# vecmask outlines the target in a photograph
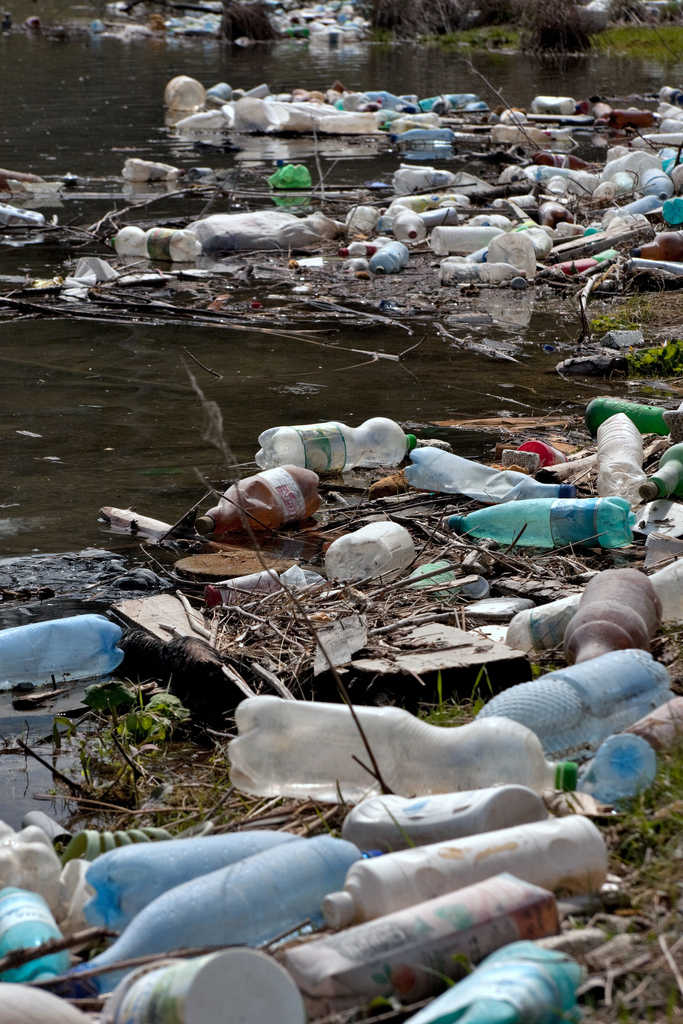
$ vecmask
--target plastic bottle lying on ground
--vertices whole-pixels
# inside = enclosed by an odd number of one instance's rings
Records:
[[[61,940],[62,936],[45,900],[37,893],[13,887],[0,888],[0,956],[3,957],[14,950],[35,948],[50,940]],[[11,968],[0,973],[0,982],[28,982],[59,975],[68,969],[70,961],[68,951],[45,955],[15,968]]]
[[[9,689],[21,683],[31,683],[35,685],[47,685],[54,679],[60,682],[91,678],[109,674],[123,661],[123,652],[116,646],[122,636],[122,629],[101,615],[86,614],[14,627],[0,631],[0,690]]]
[[[641,484],[639,491],[639,495],[642,500],[649,501],[670,496],[683,497],[683,442],[670,447],[661,457],[658,470]]]
[[[92,1024],[92,1018],[82,1013],[65,1000],[33,986],[14,983],[0,983],[0,1024],[64,1024]]]
[[[532,729],[538,738],[547,757],[579,759],[589,757],[606,737],[631,725],[648,712],[671,698],[669,674],[664,666],[657,662],[646,651],[629,649],[614,651],[588,661],[546,674],[532,681],[513,686],[492,698],[477,715],[476,722],[492,717],[505,716]]]
[[[361,802],[346,815],[341,836],[362,849],[378,849],[389,852],[496,830],[534,821],[545,820],[548,814],[540,795],[525,787],[514,785],[504,785],[465,792],[446,793],[414,799],[393,795],[373,796]]]
[[[610,736],[600,745],[594,757],[580,772],[577,790],[591,794],[601,803],[614,804],[635,796],[649,787],[655,779],[657,767],[656,756],[651,746],[639,736],[626,733]]]
[[[416,554],[411,535],[405,527],[390,521],[384,521],[369,524],[332,542],[325,555],[325,572],[330,579],[342,581],[358,580],[397,572],[414,562]]]
[[[284,954],[284,964],[308,997],[365,998],[398,996],[405,1002],[412,1002],[441,990],[444,979],[460,978],[464,972],[463,959],[474,964],[494,949],[518,939],[534,939],[555,933],[558,927],[555,898],[546,890],[522,881],[505,872],[448,894],[412,906],[290,950]]]
[[[455,728],[441,728],[427,724],[398,707],[354,707],[388,786],[394,792],[422,795],[480,788],[514,782],[540,792],[549,787],[574,788],[575,765],[546,763],[540,742],[528,728],[508,719],[479,721]],[[340,791],[346,801],[354,802],[377,792],[378,785],[354,759],[353,754],[363,763],[368,755],[347,706],[310,701],[294,702],[266,696],[242,700],[234,714],[239,736],[228,744],[232,783],[245,792],[266,796],[310,797],[328,803],[337,803]]]
[[[579,663],[618,649],[649,649],[651,639],[660,625],[661,604],[652,584],[644,574],[634,569],[604,570],[591,579],[585,589],[576,612],[566,627],[564,638],[565,653],[569,661]]]
[[[286,464],[301,466],[319,473],[346,471],[358,466],[397,466],[416,445],[415,434],[405,434],[397,422],[381,417],[373,417],[354,429],[336,421],[294,426],[273,427],[261,433],[258,440],[261,447],[255,457],[256,464],[265,469]]]
[[[520,277],[520,269],[508,263],[489,262],[483,263],[474,263],[460,257],[448,257],[441,262],[439,273],[440,285],[447,285],[474,282],[493,284],[508,282]]]
[[[625,730],[625,733],[633,733],[646,740],[653,749],[658,751],[668,749],[683,739],[683,696],[677,696],[653,711]]]
[[[369,260],[369,269],[376,274],[381,274],[398,273],[409,263],[409,252],[404,244],[399,241],[390,241],[379,249]]]
[[[430,245],[434,253],[438,255],[458,254],[463,255],[473,253],[479,249],[488,245],[493,238],[503,233],[503,229],[497,227],[477,225],[473,226],[463,225],[459,226],[434,227],[430,237]],[[494,262],[502,261],[497,258]]]
[[[520,941],[510,944],[486,958],[476,970],[407,1020],[406,1024],[493,1024],[566,1024],[579,1021],[580,1013],[576,1006],[576,992],[583,975],[581,967],[567,955],[544,949],[531,942]]]
[[[291,464],[267,470],[243,479],[226,490],[218,505],[210,509],[195,521],[197,532],[219,536],[226,533],[244,531],[243,515],[254,530],[275,529],[286,523],[305,520],[320,507],[317,473]]]
[[[411,463],[404,471],[405,478],[410,485],[419,489],[447,493],[463,494],[477,501],[488,504],[536,499],[573,498],[576,494],[576,488],[572,485],[543,484],[525,474],[509,470],[501,471],[436,448],[420,448],[410,453]]]
[[[224,605],[224,606],[244,603],[262,596],[282,589],[282,583],[288,588],[296,590],[327,581],[317,573],[294,565],[280,575],[274,570],[267,570],[225,580],[206,586],[204,592],[205,602],[208,608]]]
[[[585,412],[585,423],[590,433],[595,436],[600,425],[610,417],[618,413],[624,413],[638,428],[642,434],[653,433],[665,436],[669,434],[669,427],[663,417],[664,409],[656,406],[649,406],[610,396],[603,396],[593,399],[587,406]]]
[[[643,455],[642,435],[630,418],[623,413],[617,413],[600,424],[597,431],[597,445],[598,467],[597,492],[601,496],[615,495],[626,499],[632,505],[639,504],[639,489],[646,480],[646,476],[642,469]]]
[[[605,880],[607,868],[607,852],[601,833],[587,818],[577,815],[519,825],[513,827],[414,848],[355,863],[348,871],[343,890],[326,896],[323,902],[323,913],[328,926],[338,929],[360,921],[369,920],[484,880],[501,871],[508,871],[523,880],[549,889],[560,888],[569,892],[596,891]]]

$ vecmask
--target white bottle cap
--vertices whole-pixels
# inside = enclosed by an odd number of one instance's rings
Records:
[[[353,923],[356,915],[355,902],[351,893],[343,890],[328,895],[323,899],[322,910],[324,918],[328,926],[337,930],[345,927]]]

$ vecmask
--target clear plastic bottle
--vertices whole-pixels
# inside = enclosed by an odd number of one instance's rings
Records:
[[[517,613],[509,624],[505,642],[511,648],[525,652],[548,650],[562,645],[566,627],[578,608],[582,595],[577,593],[537,607],[523,610]]]
[[[442,990],[444,978],[460,978],[464,972],[462,960],[476,963],[495,948],[520,939],[537,939],[557,932],[557,908],[552,894],[505,872],[459,890],[299,946],[285,952],[283,962],[305,994],[310,997],[340,999],[355,997],[357,1002],[366,1002],[375,997],[399,996],[405,1004]]]
[[[173,77],[167,84],[164,93],[164,105],[173,110],[193,110],[204,106],[206,98],[206,91],[203,85],[195,79],[184,75]]]
[[[475,789],[514,782],[540,792],[549,787],[573,788],[574,765],[546,763],[539,741],[529,729],[507,718],[475,722],[455,728],[433,727],[398,707],[354,707],[388,787],[394,792],[419,795]],[[286,701],[276,697],[265,696],[245,699],[237,707],[235,719],[239,734],[228,746],[232,783],[243,791],[265,796],[290,796],[337,803],[340,791],[346,801],[355,802],[378,791],[378,784],[353,757],[367,764],[367,752],[347,706],[309,701]]]
[[[239,604],[282,589],[282,584],[296,591],[326,580],[317,573],[294,565],[280,575],[274,570],[267,570],[233,578],[207,585],[204,592],[205,602],[208,608],[224,605]]]
[[[532,681],[513,686],[492,698],[478,714],[476,721],[502,716],[524,724],[536,734],[547,757],[584,759],[592,754],[606,737],[631,725],[650,711],[671,698],[669,674],[664,666],[657,662],[646,651],[630,649],[613,651],[591,660],[546,674]]]
[[[576,991],[583,977],[582,968],[567,955],[542,948],[531,942],[521,941],[509,944],[487,957],[473,973],[449,989],[407,1020],[406,1024],[483,1024],[554,1024],[577,1021],[579,1017],[576,1001]]]
[[[394,795],[373,796],[361,802],[346,815],[341,836],[362,849],[377,849],[387,852],[444,841],[546,819],[547,813],[543,799],[529,788],[517,785],[503,785],[464,792],[445,793],[415,799]]]
[[[44,215],[37,211],[27,210],[7,204],[0,204],[0,226],[15,226],[36,227],[45,226],[45,219]]]
[[[631,798],[649,787],[654,780],[657,769],[657,762],[655,752],[646,740],[637,735],[623,733],[610,736],[601,744],[595,755],[580,772],[577,789],[592,795],[602,803],[614,804],[624,799]]]
[[[632,505],[639,504],[639,488],[648,480],[642,468],[643,456],[642,436],[636,425],[623,413],[617,413],[602,423],[597,429],[597,446],[598,466],[597,493],[604,497],[614,495],[624,498]]]
[[[596,891],[605,880],[607,868],[607,851],[600,831],[584,816],[570,815],[409,849],[357,862],[350,868],[342,891],[332,893],[323,900],[323,913],[328,926],[338,929],[360,921],[369,920],[481,881],[502,871],[506,871],[525,881],[551,889],[559,888],[569,892]]]
[[[63,938],[45,900],[37,893],[14,887],[0,888],[0,958],[14,950],[35,948],[50,940]],[[36,958],[21,966],[3,971],[0,975],[1,982],[26,982],[59,975],[68,970],[70,960],[68,952],[64,951]]]
[[[354,429],[336,421],[302,425],[270,428],[259,435],[258,441],[261,446],[255,457],[256,464],[264,469],[287,464],[305,467],[318,473],[346,471],[358,466],[371,467],[398,465],[417,444],[414,434],[405,434],[396,422],[384,417],[373,417]]]
[[[669,496],[683,497],[683,442],[670,447],[661,457],[658,470],[640,486],[639,493],[641,500],[650,501]]]
[[[448,527],[456,533],[481,538],[489,538],[503,544],[512,544],[514,540],[519,546],[534,546],[546,548],[561,547],[575,544],[607,548],[623,547],[631,543],[635,516],[624,499],[617,497],[592,499],[562,499],[542,498],[511,502],[476,511],[464,516],[450,516],[447,521]]]
[[[504,233],[503,229],[491,226],[471,226],[466,224],[459,226],[434,227],[430,237],[430,246],[435,254],[444,256],[449,254],[464,255],[471,254],[483,247],[487,247],[493,238]],[[506,262],[501,258],[492,259],[493,262]]]
[[[404,207],[397,209],[396,214],[392,216],[392,231],[396,239],[405,243],[417,243],[423,240],[426,236],[426,228],[422,220],[418,214],[408,208]]]
[[[308,839],[295,839],[193,879],[163,893],[140,911],[112,945],[87,963],[88,968],[114,964],[121,960],[154,953],[165,953],[170,949],[233,945],[260,945],[309,918],[315,927],[322,923],[321,904],[325,896],[342,885],[349,868],[361,856],[356,847],[343,840],[323,835]],[[101,992],[111,991],[127,972],[119,970],[99,975],[96,981]]]
[[[201,875],[205,875],[293,840],[293,834],[263,829],[218,835],[167,840],[163,842],[123,846],[98,856],[87,869],[86,880],[94,894],[84,907],[84,916],[92,926],[105,926],[120,932],[146,906],[164,893]]]
[[[369,272],[369,263],[368,259],[360,257],[346,259],[342,265],[342,271],[347,274],[356,274],[360,272],[367,273]]]
[[[527,233],[513,232],[506,232],[495,237],[489,242],[486,260],[491,263],[506,263],[511,264],[518,268],[518,272],[530,279],[534,278],[536,271],[537,255],[531,238]]]
[[[575,98],[567,97],[544,95],[538,95],[533,100],[531,104],[531,110],[533,113],[550,115],[571,115],[575,114],[576,104]]]
[[[153,228],[146,232],[146,249],[149,259],[165,262],[192,262],[202,253],[202,246],[196,235],[192,231],[164,228]]]
[[[431,229],[438,226],[455,226],[461,223],[461,216],[458,210],[455,206],[442,206],[435,209],[420,212],[419,215],[426,229]]]
[[[411,486],[423,490],[462,494],[482,503],[490,504],[537,499],[573,498],[577,494],[574,485],[540,483],[528,475],[511,470],[501,471],[439,449],[426,447],[411,452],[411,465],[404,470],[405,479]]]
[[[346,534],[332,542],[325,555],[325,571],[328,578],[341,581],[351,581],[397,573],[412,563],[417,556],[411,535],[405,527],[390,521],[381,521],[369,524],[351,533]]]
[[[618,413],[624,413],[637,427],[642,434],[653,433],[664,436],[669,435],[669,428],[663,417],[665,410],[659,407],[645,405],[610,396],[602,396],[594,399],[587,405],[585,412],[585,423],[590,433],[595,436],[599,427],[604,421]]]
[[[134,182],[142,182],[164,180],[169,180],[177,177],[183,172],[175,166],[153,161],[149,161],[137,158],[127,158],[124,164],[122,175],[124,179]]]
[[[624,731],[628,733],[633,733],[644,739],[655,750],[666,750],[683,740],[683,696],[676,696],[644,717]]]
[[[111,243],[118,256],[125,257],[132,257],[147,258],[146,233],[140,228],[136,226],[130,225],[121,229],[112,239]]]
[[[347,214],[345,223],[348,238],[356,234],[368,235],[373,232],[379,219],[379,212],[375,207],[359,205],[352,207]]]
[[[674,192],[674,184],[671,178],[660,168],[651,168],[642,172],[639,182],[637,186],[637,191],[646,196],[654,196],[659,200],[663,201],[671,197]]]
[[[399,273],[409,262],[410,254],[405,245],[399,241],[390,241],[381,246],[375,254],[369,259],[369,269],[376,274]],[[376,239],[372,243],[376,245]]]
[[[123,652],[116,646],[122,636],[121,628],[102,615],[86,614],[14,627],[0,631],[0,690],[9,689],[21,683],[31,683],[35,685],[47,685],[54,679],[60,682],[91,678],[108,674],[123,661]]]
[[[660,600],[662,608],[662,622],[683,622],[683,558],[653,573],[649,578]]]
[[[567,625],[564,637],[564,648],[568,661],[577,663],[588,660],[617,649],[649,649],[650,641],[660,624],[661,604],[651,581],[637,569],[608,569],[593,577],[586,586],[575,614]]]
[[[398,170],[394,173],[392,181],[395,194],[405,195],[434,189],[447,188],[455,184],[457,176],[448,171],[438,170],[433,167],[416,167],[408,165],[401,165]]]
[[[276,529],[288,522],[303,521],[314,513],[320,506],[317,474],[307,469],[292,465],[286,465],[264,471],[244,479],[228,488],[218,504],[196,520],[195,527],[198,532],[218,536],[228,533],[244,531],[242,515],[246,516],[253,530]]]
[[[508,263],[495,262],[475,263],[460,257],[448,257],[441,262],[439,272],[439,278],[441,286],[473,282],[496,284],[510,281],[515,278],[520,276],[520,269]]]

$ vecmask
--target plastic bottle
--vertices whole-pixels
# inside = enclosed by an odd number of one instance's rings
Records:
[[[382,417],[373,417],[354,429],[336,421],[286,427],[273,427],[261,433],[258,440],[261,447],[254,458],[258,466],[266,468],[288,464],[305,467],[319,473],[345,471],[358,466],[374,467],[398,465],[416,445],[415,435],[405,433],[395,421]]]
[[[662,206],[662,216],[668,226],[680,228],[683,223],[683,198],[678,197],[667,199]]]
[[[508,282],[520,277],[520,268],[509,263],[498,262],[474,263],[461,257],[448,257],[440,262],[439,277],[441,286],[472,282],[479,282],[485,284],[495,284]]]
[[[683,558],[668,565],[652,574],[649,579],[660,600],[662,608],[662,622],[683,622]]]
[[[14,627],[0,631],[0,690],[9,689],[21,683],[48,684],[54,679],[59,682],[91,678],[109,674],[123,659],[123,653],[116,645],[122,637],[122,629],[101,615],[86,614]]]
[[[367,259],[376,253],[377,247],[368,243],[359,241],[354,241],[338,250],[338,255],[344,258],[362,258]]]
[[[13,226],[36,227],[45,226],[45,219],[44,215],[36,211],[26,210],[7,204],[0,204],[0,226]]]
[[[325,571],[328,578],[341,581],[359,580],[398,572],[414,562],[416,551],[410,534],[402,525],[389,521],[382,521],[369,524],[351,533],[346,534],[332,542],[325,555]]]
[[[656,234],[653,241],[632,250],[631,254],[636,257],[653,260],[664,260],[676,262],[683,262],[683,231],[676,232],[670,231]]]
[[[601,423],[618,413],[624,413],[638,428],[642,434],[653,433],[665,436],[669,434],[669,428],[663,417],[664,410],[658,407],[640,404],[616,397],[602,396],[594,399],[586,406],[585,417],[585,423],[590,433],[595,436]]]
[[[312,184],[311,174],[305,165],[297,164],[283,164],[271,175],[267,179],[271,188],[276,189],[310,189]]]
[[[341,836],[362,849],[377,849],[387,852],[453,839],[546,819],[547,812],[541,796],[526,787],[515,785],[504,785],[465,792],[446,793],[414,799],[393,795],[372,796],[361,802],[346,815]]]
[[[621,130],[627,127],[634,128],[643,128],[653,126],[657,124],[657,119],[655,114],[650,111],[631,109],[623,110],[613,108],[607,118],[607,123],[611,129]]]
[[[662,201],[670,198],[674,192],[674,184],[670,177],[660,168],[647,169],[641,174],[637,189],[641,194],[654,196]]]
[[[540,792],[549,787],[573,788],[574,765],[546,763],[538,741],[530,730],[508,720],[474,722],[456,729],[431,726],[397,707],[354,707],[388,786],[394,792],[422,795],[474,789],[514,782]],[[368,755],[347,706],[309,701],[295,702],[267,696],[244,699],[238,706],[235,717],[239,736],[228,744],[232,783],[243,791],[265,796],[307,797],[336,804],[340,791],[346,801],[355,802],[378,791],[376,782],[353,758],[353,754],[365,763]]]
[[[444,979],[459,978],[464,974],[463,959],[474,964],[494,949],[514,940],[539,938],[557,931],[557,912],[554,897],[545,890],[503,873],[446,895],[421,903],[287,951],[283,962],[305,994],[310,997],[339,999],[354,997],[365,1002],[374,997],[398,996],[405,1002],[412,1002],[441,990]]]
[[[423,191],[449,187],[455,184],[457,177],[450,172],[430,167],[415,167],[408,165],[401,165],[398,170],[394,173],[392,181],[394,192],[399,195],[406,195]]]
[[[384,245],[370,258],[369,267],[373,273],[378,274],[398,273],[409,263],[409,252],[405,245],[399,241],[393,241]]]
[[[598,468],[597,491],[600,496],[616,495],[626,499],[632,506],[640,502],[639,490],[647,478],[642,468],[643,456],[642,436],[638,428],[625,413],[617,413],[600,424],[597,430],[597,464]]]
[[[14,950],[26,948],[35,948],[52,939],[63,939],[45,899],[35,892],[13,887],[0,888],[0,958]],[[0,982],[26,982],[59,975],[68,969],[70,960],[68,952],[64,951],[35,959],[21,966],[0,972]]]
[[[290,589],[298,590],[325,581],[318,573],[294,565],[280,575],[274,570],[267,570],[225,580],[206,586],[204,592],[205,603],[209,609],[220,605],[226,606],[243,603],[282,589],[282,583]]]
[[[629,734],[633,733],[645,740],[656,751],[669,749],[683,739],[683,696],[676,696],[641,719],[624,731]]]
[[[573,544],[607,548],[623,547],[631,543],[635,516],[624,499],[616,497],[586,499],[570,498],[563,499],[541,498],[520,501],[475,511],[465,516],[452,516],[447,519],[448,528],[457,533],[479,538],[488,538],[500,543],[547,548],[567,546]]]
[[[54,913],[58,910],[60,895],[60,882],[61,864],[54,850],[52,843],[41,828],[34,826],[28,826],[17,832],[3,822],[0,822],[0,877],[2,883],[39,893],[47,902]]]
[[[449,989],[407,1020],[406,1024],[483,1024],[567,1024],[580,1018],[576,1003],[576,991],[583,977],[582,968],[566,954],[544,949],[531,942],[520,941],[508,945],[487,957],[473,973]]]
[[[498,235],[503,234],[503,229],[491,226],[476,226],[462,225],[456,226],[435,227],[432,231],[430,238],[430,246],[433,252],[438,255],[458,254],[466,255],[486,246]],[[504,258],[492,256],[492,262],[510,262]]]
[[[541,225],[547,226],[553,229],[561,222],[570,223],[574,223],[574,217],[570,210],[562,204],[549,201],[541,204],[538,211]]]
[[[315,927],[322,923],[321,904],[325,895],[342,885],[349,868],[361,855],[355,846],[345,841],[324,835],[308,839],[295,839],[194,879],[167,891],[145,906],[133,919],[119,938],[105,951],[88,962],[87,967],[111,965],[120,960],[174,949],[239,944],[252,946],[264,943],[309,918]],[[126,973],[117,971],[99,975],[96,980],[101,992],[110,991]]]
[[[168,180],[178,177],[181,173],[180,169],[174,166],[154,161],[149,161],[137,158],[127,158],[124,164],[122,172],[123,178],[129,181],[138,182]]]
[[[523,723],[535,732],[547,756],[581,758],[588,757],[608,735],[628,727],[649,711],[670,699],[669,676],[665,667],[657,662],[646,651],[629,649],[613,651],[596,658],[546,674],[532,681],[511,687],[491,699],[478,714],[477,721],[502,715]]]
[[[659,90],[658,97],[660,101],[664,101],[677,106],[683,106],[683,91],[672,87],[664,86]]]
[[[610,736],[601,744],[592,760],[584,767],[580,773],[577,789],[592,795],[602,803],[615,804],[624,799],[633,797],[649,787],[656,777],[657,763],[655,752],[646,740],[637,735],[623,733]]]
[[[560,451],[548,443],[544,441],[536,439],[530,439],[518,446],[517,451],[537,453],[539,456],[541,467],[551,466],[566,462],[566,456]]]
[[[576,101],[571,97],[567,97],[540,95],[535,97],[531,104],[531,110],[533,113],[550,115],[574,115],[576,107]]]
[[[179,230],[164,228],[152,228],[146,234],[146,255],[151,259],[164,262],[192,262],[202,253],[202,247],[200,241],[194,233],[188,230]]]
[[[522,610],[516,614],[509,624],[505,642],[511,648],[525,652],[546,650],[561,646],[567,624],[575,614],[581,599],[581,594],[574,594],[534,608]]]
[[[532,155],[531,159],[534,164],[554,167],[574,169],[587,169],[592,166],[586,161],[571,154],[543,151],[538,151]]]
[[[638,648],[649,651],[650,641],[660,624],[661,603],[649,579],[637,569],[608,569],[593,577],[586,586],[575,614],[567,625],[564,637],[564,648],[568,661],[577,663],[591,659],[614,650]]]
[[[336,929],[358,922],[375,918],[478,882],[504,870],[532,884],[568,892],[596,891],[605,879],[607,867],[607,852],[601,833],[588,819],[577,814],[561,818],[554,818],[405,850],[357,863],[350,868],[342,891],[330,893],[323,901],[323,913],[327,924]]]
[[[640,485],[639,496],[644,501],[650,501],[671,496],[676,497],[683,497],[683,442],[671,447],[661,456],[658,471]]]
[[[351,208],[347,214],[345,223],[348,237],[356,234],[368,235],[374,230],[379,218],[379,212],[375,207],[359,205]],[[355,253],[349,253],[349,255],[355,255]]]
[[[319,508],[318,476],[310,470],[292,465],[286,465],[262,472],[246,478],[228,488],[218,504],[196,520],[195,527],[199,533],[217,535],[244,530],[242,516],[246,517],[253,530],[276,529],[285,523],[305,520]]]
[[[120,847],[98,856],[87,869],[86,880],[95,894],[84,907],[85,917],[91,925],[103,925],[120,932],[146,906],[167,891],[201,875],[205,875],[293,840],[291,833],[263,830],[255,830],[218,835],[169,840],[159,843]]]
[[[92,1024],[92,1018],[82,1013],[64,999],[36,987],[14,983],[0,983],[0,1024],[54,1024]]]
[[[112,239],[111,243],[118,256],[125,257],[129,256],[133,257],[147,258],[146,234],[141,228],[131,225],[120,230]]]
[[[432,210],[427,210],[419,213],[419,216],[427,230],[440,226],[455,226],[459,225],[462,218],[456,206],[442,206]]]
[[[526,233],[511,232],[500,234],[490,240],[485,261],[492,263],[502,262],[512,264],[525,276],[530,280],[534,278],[536,272],[537,254],[531,237]]]
[[[172,110],[193,110],[204,106],[206,98],[206,92],[204,86],[196,80],[188,76],[181,75],[173,78],[166,84],[164,95],[164,104]]]
[[[475,94],[463,93],[458,94],[443,94],[422,99],[419,102],[419,106],[422,111],[428,112],[433,110],[436,106],[440,108],[440,113],[446,113],[450,110],[455,110],[464,109],[470,104],[474,103],[476,104],[481,103],[480,97]]]
[[[433,143],[452,144],[456,137],[454,132],[449,128],[415,128],[399,133],[395,132],[392,125],[391,141],[398,145],[400,149],[424,147],[426,143]]]
[[[420,448],[410,453],[411,463],[404,471],[405,478],[411,486],[423,490],[462,494],[482,503],[491,504],[528,499],[572,498],[577,494],[574,485],[540,483],[526,474],[510,470],[501,471],[436,448]]]
[[[397,214],[392,219],[392,230],[395,237],[400,241],[406,243],[416,243],[422,241],[426,236],[426,228],[420,217],[413,211],[407,208],[398,208]]]

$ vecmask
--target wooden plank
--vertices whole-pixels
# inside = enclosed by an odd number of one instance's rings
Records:
[[[553,263],[591,256],[596,253],[625,244],[634,245],[638,242],[649,240],[654,237],[654,228],[650,225],[643,225],[638,227],[611,234],[599,232],[589,236],[583,236],[553,247],[545,262]]]
[[[202,614],[197,610],[191,611],[192,625],[184,606],[178,598],[170,594],[159,594],[137,599],[125,599],[112,606],[113,610],[131,625],[144,629],[164,641],[172,640],[175,633],[185,636],[206,639],[206,627]]]

